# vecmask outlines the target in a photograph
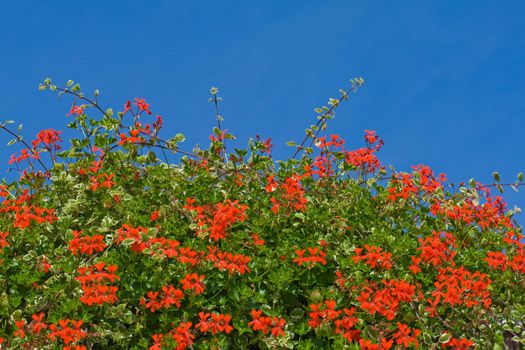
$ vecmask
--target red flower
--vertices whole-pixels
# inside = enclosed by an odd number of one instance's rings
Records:
[[[40,331],[47,328],[47,325],[43,322],[42,321],[45,315],[42,311],[41,313],[32,315],[33,322],[32,323],[32,332],[36,334],[40,333]]]
[[[179,324],[175,331],[171,330],[171,338],[175,340],[177,344],[176,350],[180,350],[185,349],[193,344],[193,341],[195,337],[190,331],[192,324],[191,322],[184,322]]]
[[[315,247],[313,248],[307,248],[308,254],[310,256],[305,256],[306,250],[304,249],[300,250],[296,250],[297,258],[292,259],[292,262],[296,262],[299,266],[305,265],[309,268],[315,267],[315,264],[320,263],[323,265],[326,265],[326,260],[325,258],[326,254],[320,248]]]
[[[9,241],[8,243],[6,239],[9,234],[9,232],[0,232],[0,252],[1,254],[4,247],[10,246]]]
[[[84,109],[87,107],[84,105],[73,105],[70,110],[70,112],[66,115],[69,116],[80,115],[84,113]]]
[[[241,275],[245,273],[251,271],[247,265],[251,261],[250,257],[241,255],[241,254],[234,255],[231,253],[218,251],[214,248],[208,246],[209,253],[206,258],[206,260],[213,262],[215,267],[221,270],[227,270],[231,273],[237,272]]]
[[[195,273],[191,273],[193,274],[187,274],[184,279],[180,281],[183,286],[183,290],[189,290],[193,289],[196,295],[200,294],[204,292],[204,283],[201,281],[206,277],[203,275],[199,275]]]
[[[113,304],[118,300],[116,293],[119,287],[110,285],[108,284],[120,279],[121,278],[114,273],[117,269],[117,265],[106,265],[105,262],[101,262],[88,267],[82,267],[78,269],[79,275],[76,280],[80,282],[83,291],[83,295],[79,298],[81,302],[89,306],[96,304],[100,305],[106,303]]]
[[[355,329],[353,329],[358,322],[358,318],[354,316],[355,308],[344,308],[343,311],[342,318],[334,321],[336,328],[336,334],[342,334],[347,340],[351,341],[356,340],[356,336]]]
[[[378,141],[378,139],[376,135],[376,131],[370,130],[365,130],[365,139],[367,143],[373,144]]]
[[[200,330],[203,333],[210,332],[213,334],[220,332],[230,333],[234,328],[229,324],[231,320],[231,316],[227,314],[209,313],[200,312],[199,314],[200,322],[194,326],[195,328]]]
[[[183,247],[179,248],[179,254],[180,254],[177,258],[178,261],[185,264],[189,264],[193,266],[197,264],[200,260],[201,254],[203,252],[199,252],[195,251],[188,247]]]
[[[411,329],[405,324],[397,322],[398,331],[394,334],[394,338],[397,344],[401,344],[404,348],[408,348],[410,345],[414,345],[417,349],[419,346],[419,342],[418,344],[417,338],[421,332],[417,329]],[[412,335],[409,334],[412,333]]]
[[[150,221],[156,221],[158,219],[159,215],[159,211],[154,211],[150,216]]]
[[[103,252],[107,246],[104,242],[104,235],[81,236],[81,231],[72,231],[74,238],[69,241],[69,245],[68,249],[75,255],[79,252],[82,254],[86,254],[90,255],[96,252]]]
[[[162,350],[162,345],[163,345],[162,341],[164,336],[163,334],[153,334],[152,337],[154,344],[148,348],[150,349],[148,350]]]
[[[39,157],[38,153],[32,153],[30,152],[26,149],[22,149],[20,152],[20,156],[16,156],[16,153],[12,154],[10,158],[8,163],[10,164],[19,163],[23,160],[30,158],[37,159],[39,159]]]
[[[491,305],[491,301],[489,288],[491,281],[486,274],[483,274],[478,271],[474,273],[469,272],[463,267],[448,267],[439,269],[437,279],[434,283],[435,289],[431,294],[433,298],[426,299],[430,305],[427,309],[432,318],[436,313],[436,307],[439,302],[449,304],[450,306],[465,305],[468,309],[478,305],[483,305],[486,309]]]
[[[277,191],[278,186],[275,180],[275,176],[273,175],[271,175],[267,177],[267,186],[265,187],[265,191],[269,193],[274,192],[276,189]]]
[[[146,102],[144,98],[138,99],[140,98],[135,98],[133,104],[137,106],[139,111],[143,111],[150,115],[153,113],[149,110],[150,105],[147,103]]]
[[[391,258],[392,254],[387,252],[381,252],[382,249],[380,247],[372,246],[365,244],[366,254],[362,254],[363,248],[355,248],[356,256],[353,257],[354,263],[358,264],[357,263],[361,261],[365,261],[365,263],[373,268],[377,267],[381,267],[387,270],[390,270],[392,266]]]
[[[335,310],[336,303],[335,300],[325,300],[324,304],[318,303],[320,304],[311,304],[310,307],[311,312],[309,314],[310,319],[308,321],[308,325],[313,328],[316,328],[320,326],[324,323],[328,323],[333,321],[338,318],[341,313],[341,310]]]
[[[131,129],[129,133],[130,137],[123,133],[119,135],[120,139],[119,143],[117,144],[122,145],[128,143],[136,144],[137,143],[141,143],[145,140],[140,136],[140,130],[136,129]]]
[[[264,334],[271,333],[275,337],[284,336],[285,334],[284,327],[286,326],[286,322],[284,318],[262,316],[262,310],[256,310],[254,309],[251,311],[252,321],[247,324],[255,331],[260,331]]]
[[[187,205],[184,206],[185,209],[195,212],[198,229],[196,234],[201,238],[208,234],[215,241],[226,238],[227,233],[226,232],[229,227],[238,222],[243,222],[246,218],[246,213],[247,205],[241,204],[236,200],[236,201],[227,200],[222,203],[218,203],[214,206],[193,206],[194,201],[190,200]]]
[[[486,261],[489,266],[495,269],[500,269],[503,271],[505,271],[507,267],[507,256],[501,252],[487,252],[487,256],[484,260]]]
[[[442,343],[442,348],[449,347],[453,348],[456,350],[466,350],[470,348],[475,345],[474,341],[466,339],[467,338],[454,338],[452,337],[447,343],[443,344]]]
[[[48,338],[54,341],[56,338],[60,338],[64,344],[69,345],[67,344],[75,343],[80,341],[87,336],[87,332],[81,329],[83,322],[82,320],[77,320],[63,319],[54,324],[50,324],[49,328],[51,332],[48,334]],[[69,326],[70,323],[72,327]]]
[[[36,139],[32,141],[33,149],[36,149],[38,145],[43,144],[48,149],[53,150],[57,150],[61,148],[59,144],[62,140],[60,137],[61,132],[53,129],[46,129],[40,131],[37,135]]]
[[[184,296],[183,291],[179,289],[175,289],[172,285],[167,285],[162,287],[162,294],[159,292],[148,291],[147,296],[148,300],[144,297],[140,300],[140,304],[143,305],[152,312],[162,308],[168,308],[172,305],[175,305],[180,308],[181,304],[180,302]]]
[[[15,326],[17,329],[13,334],[13,336],[18,337],[24,339],[26,335],[24,330],[26,322],[23,318],[22,320],[18,321],[15,321]]]
[[[41,268],[44,273],[48,273],[50,269],[52,266],[47,260],[47,259],[44,255],[43,257],[40,263],[41,263]]]
[[[271,138],[267,138],[263,143],[263,147],[262,153],[272,154],[271,153],[271,149],[273,146],[271,142]]]
[[[256,246],[263,246],[265,244],[265,240],[259,238],[258,234],[252,234],[253,244]]]
[[[432,236],[424,238],[418,238],[421,245],[417,250],[421,252],[420,259],[424,262],[429,263],[435,267],[442,265],[445,262],[452,262],[455,255],[456,254],[454,250],[456,247],[455,238],[451,233],[433,231]]]
[[[403,280],[383,280],[384,288],[377,288],[371,289],[369,288],[361,293],[357,299],[359,302],[362,309],[367,311],[373,315],[377,312],[387,318],[387,320],[393,320],[395,317],[401,302],[409,302],[413,300],[415,293],[415,286]]]
[[[165,308],[167,308],[172,305],[175,305],[180,308],[181,304],[180,305],[180,300],[184,298],[183,292],[179,289],[175,289],[172,285],[162,286],[162,290],[164,294],[164,295],[163,299],[161,301],[161,305]]]

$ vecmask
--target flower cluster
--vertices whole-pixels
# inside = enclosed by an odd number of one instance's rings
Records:
[[[151,350],[161,350],[165,347],[169,347],[171,346],[177,350],[181,350],[186,349],[191,346],[194,342],[195,336],[190,330],[192,326],[192,322],[181,322],[177,327],[172,329],[166,334],[153,334],[152,336],[154,344],[148,348]]]
[[[264,311],[255,309],[250,312],[252,319],[248,324],[254,331],[260,331],[264,334],[270,334],[275,337],[284,336],[285,334],[284,328],[286,325],[286,320],[282,318],[275,316],[274,317],[262,316]]]
[[[489,289],[491,282],[490,278],[486,275],[477,271],[473,273],[468,271],[463,267],[454,267],[450,266],[446,268],[440,268],[437,276],[437,280],[434,284],[436,289],[432,292],[432,298],[427,299],[429,305],[426,310],[433,316],[438,316],[437,306],[441,303],[453,306],[459,305],[463,305],[469,308],[480,305],[486,308],[490,307],[492,301]]]
[[[309,268],[311,268],[318,264],[326,265],[327,261],[326,260],[326,253],[317,247],[310,247],[306,249],[295,250],[297,257],[291,261],[296,263],[300,266],[305,265]]]
[[[54,340],[58,338],[65,344],[67,345],[79,342],[87,336],[87,332],[81,328],[83,324],[83,320],[77,320],[63,319],[49,325],[50,332],[48,336],[50,339]],[[76,350],[79,348],[70,348]]]
[[[40,225],[47,223],[52,223],[57,220],[54,208],[44,208],[30,204],[31,200],[31,196],[24,189],[24,194],[15,199],[7,198],[3,201],[0,207],[0,213],[7,213],[14,214],[13,226],[14,228],[25,229],[29,227],[33,224]]]
[[[203,237],[209,235],[209,237],[215,241],[222,239],[226,239],[226,233],[227,229],[237,222],[243,222],[246,218],[246,212],[247,206],[239,204],[239,202],[228,200],[222,203],[217,203],[214,207],[194,205],[196,199],[186,198],[187,203],[184,207],[188,210],[193,211],[197,214],[195,219],[199,228],[197,232],[198,236]]]
[[[412,301],[415,295],[415,286],[403,280],[382,280],[384,288],[374,287],[368,287],[361,293],[357,299],[359,302],[362,309],[367,311],[373,315],[377,312],[383,316],[388,320],[393,320],[396,316],[398,310],[402,302],[408,303]]]
[[[293,212],[298,211],[305,211],[308,200],[305,196],[305,192],[301,184],[301,176],[294,174],[292,176],[285,178],[284,183],[278,184],[273,176],[269,176],[267,179],[267,184],[265,188],[267,192],[273,192],[280,188],[281,199],[280,200],[275,195],[270,198],[272,205],[271,209],[274,214],[277,214],[283,205],[288,210]]]
[[[75,279],[80,282],[84,294],[80,298],[81,302],[89,306],[96,304],[101,305],[105,303],[114,304],[118,299],[116,293],[118,291],[118,287],[107,283],[113,283],[121,278],[115,273],[119,266],[116,265],[108,265],[104,262],[100,262],[88,267],[81,267],[77,270],[79,275]]]
[[[381,166],[380,162],[377,157],[375,153],[380,150],[383,145],[383,141],[377,137],[375,131],[365,130],[365,139],[368,143],[367,147],[360,148],[356,150],[348,151],[346,152],[345,156],[347,164],[349,164],[365,173],[373,173],[378,170]]]
[[[211,313],[207,313],[200,311],[199,316],[200,321],[195,326],[195,328],[200,330],[203,333],[209,332],[215,334],[221,332],[230,333],[234,328],[230,325],[231,317],[229,314]]]
[[[373,268],[380,267],[388,270],[392,268],[392,254],[387,252],[382,252],[382,248],[365,244],[364,247],[366,251],[366,254],[363,254],[363,248],[355,248],[356,256],[353,257],[353,260],[356,264],[361,261],[364,261],[366,265],[368,265]]]
[[[208,246],[208,250],[209,252],[206,257],[206,260],[213,262],[213,266],[221,270],[226,270],[230,273],[237,273],[242,275],[250,271],[248,264],[251,259],[249,256],[244,256],[240,254],[231,254],[233,253],[219,251],[215,248]]]
[[[168,308],[175,304],[178,308],[182,307],[180,301],[183,299],[184,295],[182,290],[174,288],[172,285],[167,285],[162,287],[162,293],[156,292],[151,291],[147,293],[147,298],[142,297],[139,304],[143,305],[152,312],[162,308]]]
[[[94,236],[82,235],[82,231],[73,230],[72,233],[74,238],[70,240],[68,248],[72,253],[73,255],[77,255],[78,253],[91,255],[91,254],[103,252],[105,250],[106,246],[103,235],[92,235]]]
[[[199,275],[195,273],[193,273],[185,276],[180,282],[182,284],[183,290],[193,290],[193,291],[196,295],[201,294],[204,292],[205,287],[203,281],[205,277],[204,275]]]

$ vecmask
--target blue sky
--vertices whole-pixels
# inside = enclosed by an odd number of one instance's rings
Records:
[[[504,182],[513,182],[518,171],[525,171],[524,139],[525,125],[525,3],[521,1],[330,1],[131,1],[18,1],[2,3],[3,18],[0,24],[1,120],[12,119],[24,124],[27,137],[31,139],[39,129],[52,127],[64,131],[70,100],[57,101],[54,95],[37,91],[38,82],[49,75],[59,84],[73,78],[86,91],[101,89],[101,104],[119,109],[128,98],[144,97],[151,103],[153,111],[164,116],[169,130],[186,134],[188,150],[195,142],[205,143],[214,123],[212,106],[207,102],[210,86],[218,86],[224,101],[221,112],[225,118],[224,125],[242,141],[256,134],[272,138],[276,157],[286,157],[293,151],[284,144],[289,140],[300,140],[306,127],[316,119],[312,109],[324,104],[355,76],[365,77],[366,85],[342,107],[328,130],[346,138],[350,145],[360,146],[364,129],[375,129],[386,142],[380,160],[400,170],[408,170],[411,165],[426,164],[457,182],[473,177],[484,182],[491,182],[491,173],[498,169]],[[509,190],[506,195],[511,207],[515,204],[525,209],[525,191],[518,193]],[[5,165],[12,151],[1,145]],[[0,136],[3,146],[9,137]],[[2,174],[8,165],[0,167]]]

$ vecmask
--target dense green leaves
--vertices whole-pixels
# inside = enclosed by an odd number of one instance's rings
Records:
[[[234,349],[277,348],[313,349],[464,348],[502,348],[511,341],[524,342],[525,257],[521,232],[502,200],[486,191],[501,181],[495,174],[495,183],[483,186],[472,179],[467,187],[453,187],[427,167],[419,166],[406,173],[387,171],[376,156],[383,143],[372,130],[365,133],[365,147],[349,151],[340,136],[321,134],[334,112],[363,81],[353,79],[351,88],[317,110],[319,123],[308,129],[302,144],[290,143],[301,156],[277,161],[272,158],[270,140],[250,139],[246,149],[226,147],[233,136],[220,128],[221,116],[211,135],[209,149],[180,150],[185,135],[161,136],[162,120],[153,116],[145,99],[130,101],[118,112],[98,106],[98,91],[92,99],[83,95],[78,84],[71,81],[62,89],[46,79],[40,86],[75,98],[69,127],[79,130],[79,137],[64,142],[61,150],[54,132],[41,132],[26,151],[16,153],[10,162],[22,172],[19,180],[0,186],[0,336],[6,349],[26,348],[125,349],[162,348]],[[49,173],[41,168],[32,154],[49,164]],[[211,102],[220,102],[214,87]],[[77,335],[65,337],[61,329]]]

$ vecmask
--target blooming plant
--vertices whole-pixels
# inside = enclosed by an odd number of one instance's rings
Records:
[[[233,148],[229,141],[234,136],[222,128],[217,88],[211,90],[217,121],[208,148],[182,149],[183,135],[163,136],[163,120],[143,97],[131,99],[118,111],[100,107],[98,90],[92,98],[71,80],[62,88],[46,79],[39,88],[72,97],[68,127],[80,131],[67,147],[59,130],[42,130],[30,144],[5,121],[0,126],[21,148],[7,161],[20,172],[18,180],[0,184],[0,349],[293,349],[500,349],[525,343],[525,250],[523,233],[498,191],[523,184],[523,174],[513,184],[501,184],[497,173],[491,185],[474,182],[453,186],[427,166],[420,165],[407,172],[388,171],[378,157],[384,142],[375,131],[365,130],[363,146],[352,150],[341,136],[324,133],[337,108],[364,83],[359,77],[340,96],[317,110],[317,123],[308,128],[302,143],[290,143],[295,153],[288,159],[276,161],[271,154],[271,139],[252,138],[245,149]]]

